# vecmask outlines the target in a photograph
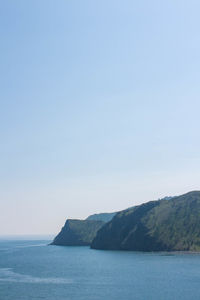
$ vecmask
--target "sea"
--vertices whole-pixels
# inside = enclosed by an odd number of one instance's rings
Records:
[[[200,254],[172,253],[142,253],[134,252],[93,250],[88,247],[73,247],[49,246],[50,240],[0,240],[0,300],[84,300],[163,300],[190,300],[200,299]]]

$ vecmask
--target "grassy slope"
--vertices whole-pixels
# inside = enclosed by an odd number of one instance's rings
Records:
[[[116,214],[115,211],[114,213],[104,213],[94,214],[86,218],[88,219],[85,220],[96,220],[105,222],[109,222]]]

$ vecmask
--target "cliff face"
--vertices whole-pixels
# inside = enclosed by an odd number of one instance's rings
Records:
[[[83,246],[90,245],[95,236],[97,232],[102,226],[105,223],[101,221],[86,220],[82,220],[68,219],[59,234],[57,235],[52,243],[52,245],[73,246]]]
[[[131,209],[117,213],[112,220],[104,225],[98,232],[91,245],[92,248],[97,249],[112,249],[123,250],[146,251],[200,251],[200,191],[191,192],[184,195],[167,200],[152,201],[135,207]]]

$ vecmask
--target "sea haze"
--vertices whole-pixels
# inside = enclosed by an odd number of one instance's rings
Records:
[[[3,241],[10,240],[14,241],[18,240],[22,241],[23,240],[33,241],[34,240],[50,240],[56,235],[50,234],[38,235],[34,234],[36,235],[0,235],[0,240],[5,240]]]
[[[113,300],[152,299],[156,300],[181,299],[200,299],[200,291],[199,287],[200,277],[200,254],[146,253],[115,251],[106,251],[92,250],[88,247],[69,247],[47,246],[51,240],[33,240],[28,241],[12,240],[6,241],[0,240],[0,299],[7,300],[24,300],[33,299],[56,300],[100,300],[104,299]]]

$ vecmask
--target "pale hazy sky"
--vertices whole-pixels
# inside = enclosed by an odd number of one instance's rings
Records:
[[[192,0],[148,1],[118,0],[70,0],[5,0],[0,2],[0,38],[1,44],[0,71],[0,234],[56,233],[63,224],[66,218],[83,218],[92,213],[120,210],[139,203],[169,195],[176,195],[200,188],[200,2]]]

